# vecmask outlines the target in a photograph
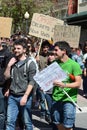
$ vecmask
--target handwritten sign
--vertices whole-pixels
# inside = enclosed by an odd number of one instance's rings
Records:
[[[54,18],[47,15],[40,14],[36,13],[34,13],[31,23],[29,30],[29,34],[43,39],[50,40],[53,38],[54,33],[54,29],[55,25],[63,25],[64,23],[65,22],[59,19]]]
[[[71,45],[69,46],[77,48],[79,44],[80,34],[81,27],[77,26],[72,26],[68,25],[70,26],[66,25],[62,25],[64,26],[58,25],[56,25],[54,31],[54,36],[53,41],[55,42],[60,41],[64,40],[62,41],[66,41]]]
[[[37,73],[34,77],[34,79],[39,85],[42,89],[43,91],[47,91],[53,87],[53,81],[55,80],[62,81],[66,79],[67,77],[67,75],[61,68],[58,64],[59,63],[55,62],[53,63],[46,68],[41,71],[42,72]]]
[[[0,37],[10,38],[11,33],[12,19],[13,18],[1,17],[0,18]]]

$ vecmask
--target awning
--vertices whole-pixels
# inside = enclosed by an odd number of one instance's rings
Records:
[[[86,25],[87,27],[87,11],[84,12],[73,14],[63,19],[68,23],[66,24],[73,25],[79,25],[83,26]]]

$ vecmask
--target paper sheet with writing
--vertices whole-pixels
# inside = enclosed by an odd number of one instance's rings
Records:
[[[61,68],[58,64],[57,62],[54,62],[46,68],[41,71],[42,72],[37,73],[34,77],[34,79],[39,85],[43,91],[47,91],[53,87],[53,84],[54,80],[63,81],[67,78],[67,75]]]

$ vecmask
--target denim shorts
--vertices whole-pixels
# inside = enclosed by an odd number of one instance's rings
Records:
[[[56,102],[53,102],[52,107],[52,117],[53,123],[57,124],[55,125],[62,124],[64,124],[62,125],[66,128],[72,128],[74,123],[75,123],[76,108],[74,104],[70,102],[65,102],[60,101]]]

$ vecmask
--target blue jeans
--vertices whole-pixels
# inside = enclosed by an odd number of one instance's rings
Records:
[[[2,88],[0,88],[0,130],[4,130],[5,128],[5,99],[2,92]]]
[[[32,120],[31,109],[32,101],[32,97],[29,97],[25,106],[20,106],[20,101],[22,97],[23,96],[14,96],[10,95],[8,99],[8,103],[7,114],[7,119],[6,130],[15,130],[15,126],[17,118],[19,112],[19,110],[22,116],[22,119],[25,126],[25,129],[28,130],[33,130]]]
[[[57,124],[55,125],[62,124],[64,124],[62,125],[66,128],[72,128],[74,123],[75,123],[75,120],[76,108],[73,103],[69,102],[64,102],[60,101],[56,102],[54,100],[52,108],[52,115],[53,123]]]
[[[45,116],[46,112],[45,97],[45,93],[44,95],[43,91],[41,91],[39,87],[38,87],[36,91],[37,95],[37,96],[38,101],[40,99],[41,112],[41,116]]]
[[[51,114],[52,102],[53,101],[52,98],[52,94],[47,94],[46,92],[45,96],[47,103],[48,109],[48,113]]]

